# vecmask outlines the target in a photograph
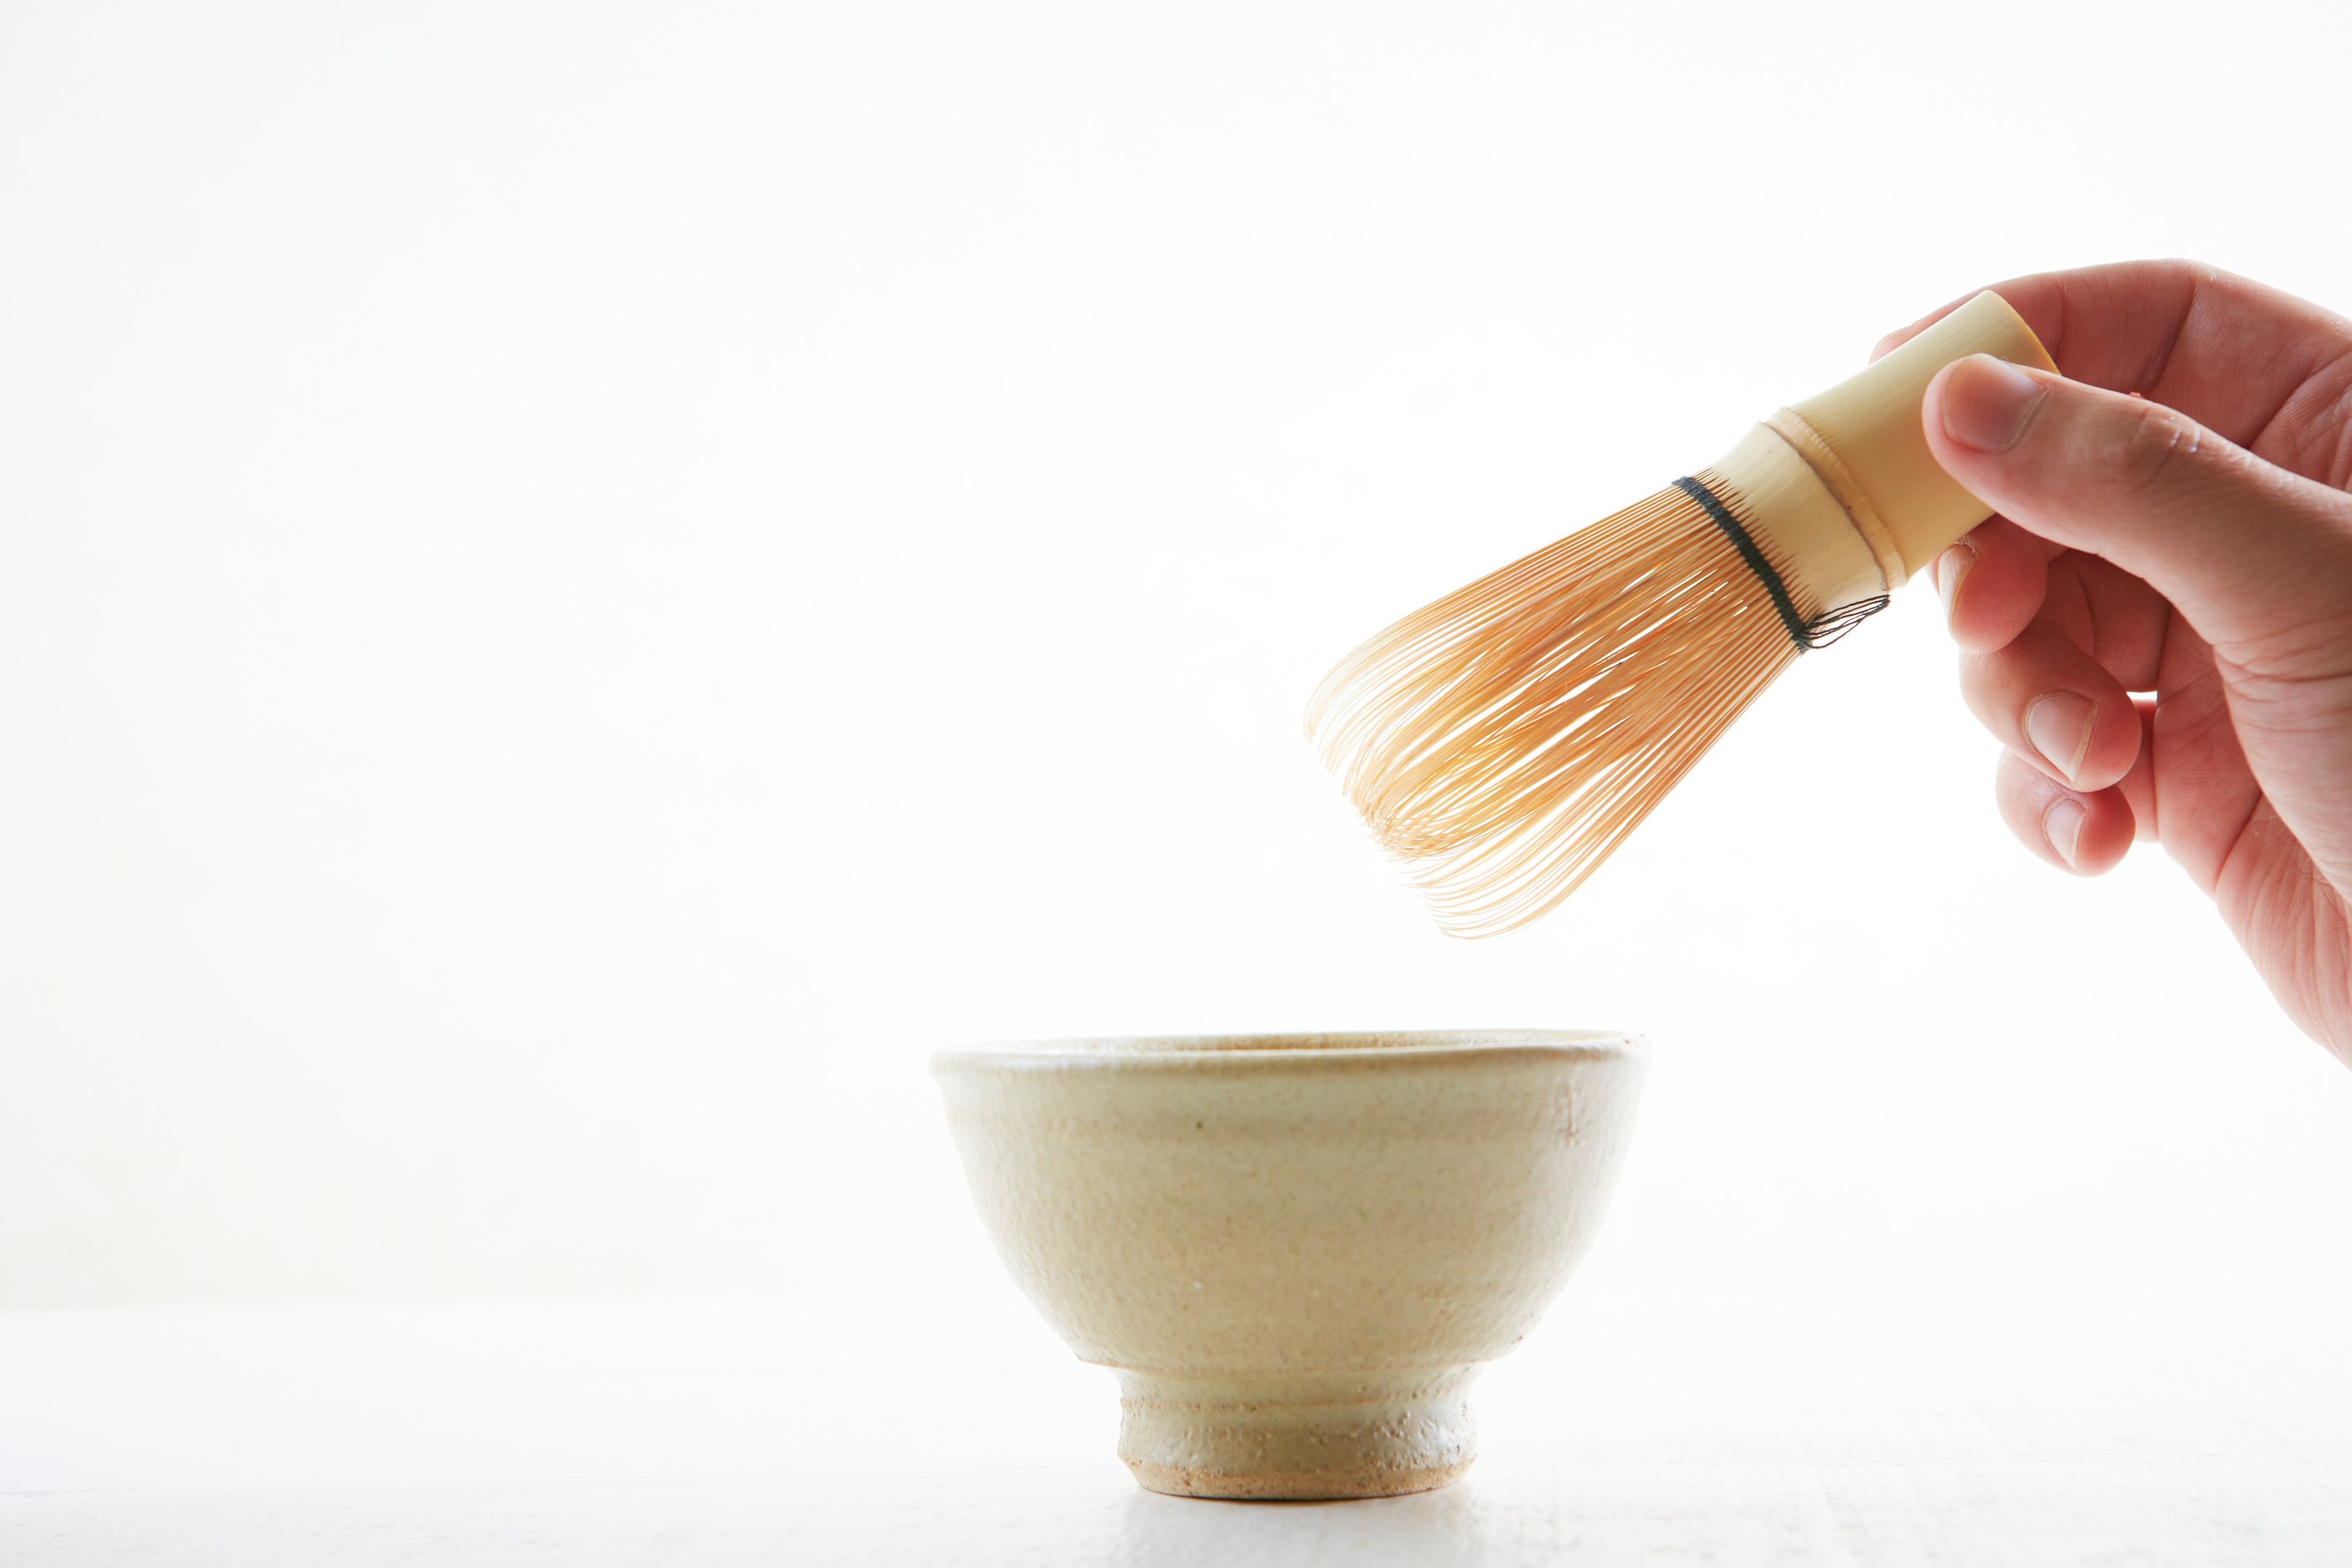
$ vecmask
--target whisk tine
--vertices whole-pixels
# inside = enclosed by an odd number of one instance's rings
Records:
[[[1404,860],[1443,928],[1464,937],[1500,933],[1540,916],[1572,894],[1799,652],[1764,585],[1696,500],[1671,488],[1511,563],[1394,624],[1343,659],[1315,692],[1307,721],[1322,756],[1386,849]]]
[[[1973,353],[2053,370],[2032,330],[1994,292],[1964,302],[1838,386],[1773,414],[1709,468],[1465,586],[1401,620],[1349,654],[1325,679],[1308,704],[1308,733],[1381,843],[1403,862],[1445,931],[1468,937],[1509,931],[1555,908],[1590,877],[1801,651],[1831,644],[1885,605],[1895,588],[1987,516],[1990,509],[1946,474],[1926,446],[1920,406],[1940,367]]]

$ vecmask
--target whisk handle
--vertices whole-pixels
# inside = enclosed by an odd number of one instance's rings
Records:
[[[1876,559],[1885,590],[1892,591],[1993,510],[1949,477],[1928,451],[1920,419],[1926,387],[1945,365],[1973,353],[1987,353],[2012,363],[2055,370],[2050,355],[2022,318],[1998,294],[1985,290],[1853,377],[1776,413],[1763,423],[1800,454],[1835,498]]]

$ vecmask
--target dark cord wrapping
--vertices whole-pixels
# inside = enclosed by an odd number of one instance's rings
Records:
[[[1889,604],[1888,595],[1881,595],[1827,610],[1809,623],[1801,616],[1780,575],[1726,503],[1694,477],[1675,479],[1674,485],[1692,499],[1733,545],[1744,562],[1766,589],[1790,637],[1802,651],[1828,647]]]

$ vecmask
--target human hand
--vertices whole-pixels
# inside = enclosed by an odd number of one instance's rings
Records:
[[[1922,418],[1930,449],[1952,476],[2000,512],[1935,563],[1970,708],[2006,746],[1995,785],[2002,817],[2025,844],[2063,868],[2094,876],[2119,863],[2136,837],[2159,841],[2209,895],[2281,1003],[2299,1025],[2352,1066],[2352,323],[2291,297],[2207,267],[2153,261],[2047,274],[1995,285],[2051,350],[2059,375],[1973,356],[1946,368],[1928,387]],[[1884,342],[1881,353],[1943,315],[1940,311]]]

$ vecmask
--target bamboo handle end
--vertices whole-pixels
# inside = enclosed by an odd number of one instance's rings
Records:
[[[1765,423],[1804,457],[1844,508],[1877,559],[1890,592],[1992,511],[1949,477],[1928,451],[1920,419],[1926,387],[1945,365],[1973,353],[1985,353],[2012,363],[2054,371],[2051,357],[2024,321],[1997,293],[1983,291],[1847,381],[1779,412]]]

